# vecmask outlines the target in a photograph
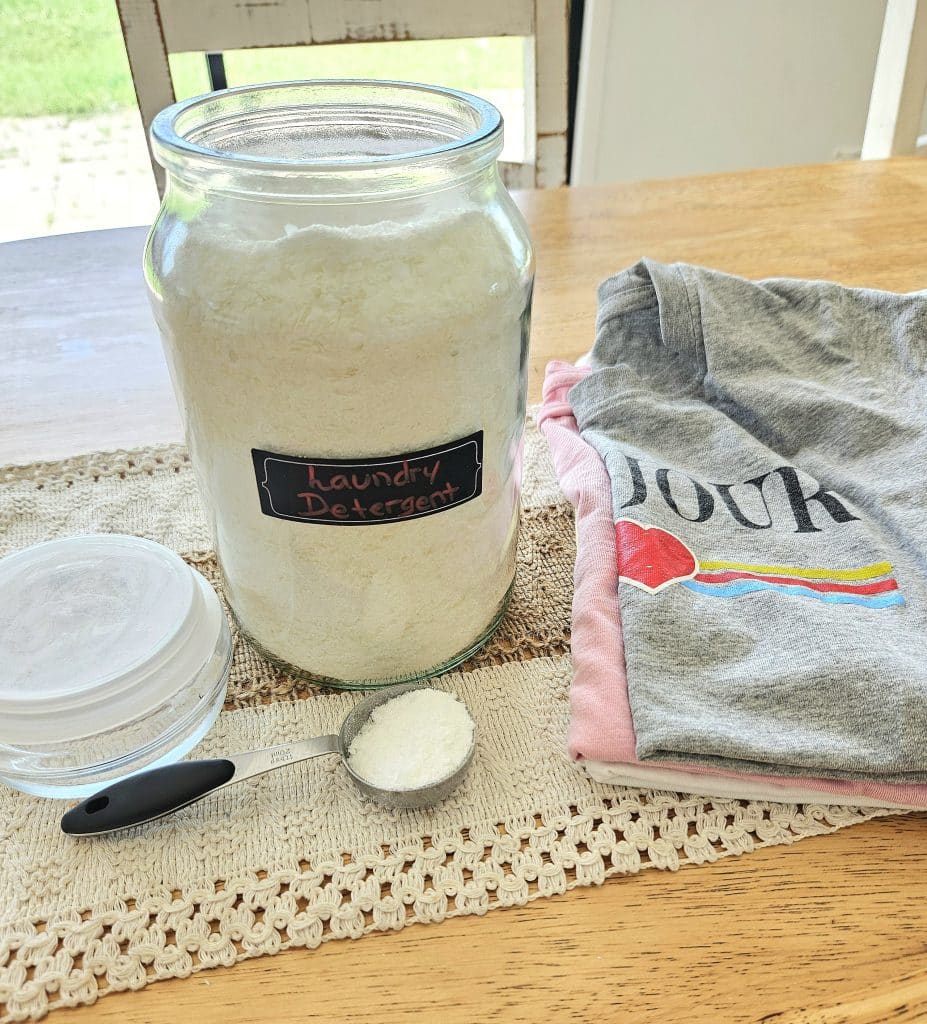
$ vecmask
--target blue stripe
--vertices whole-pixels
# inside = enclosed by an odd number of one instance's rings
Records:
[[[765,590],[770,590],[789,595],[809,597],[828,603],[843,604],[854,604],[871,608],[882,608],[906,604],[903,597],[897,590],[870,596],[836,592],[823,592],[796,585],[783,585],[754,580],[740,580],[723,585],[705,584],[690,580],[684,581],[682,585],[695,592],[709,596],[727,598]]]

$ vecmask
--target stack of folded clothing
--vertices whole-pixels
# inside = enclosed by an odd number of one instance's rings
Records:
[[[586,365],[550,364],[539,422],[549,443],[562,489],[576,508],[578,549],[575,576],[570,751],[598,781],[723,797],[927,808],[927,294],[902,295],[787,279],[752,282],[705,269],[643,261],[600,287],[597,337]]]

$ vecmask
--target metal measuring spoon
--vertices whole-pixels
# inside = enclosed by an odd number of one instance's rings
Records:
[[[435,805],[447,798],[463,779],[475,754],[476,735],[462,763],[449,775],[428,786],[394,791],[372,785],[353,771],[347,760],[351,744],[376,707],[410,690],[428,687],[426,683],[409,683],[383,689],[364,699],[346,717],[339,732],[217,759],[184,761],[135,774],[115,783],[86,799],[65,813],[61,820],[62,832],[76,836],[103,834],[154,820],[180,809],[224,788],[275,769],[326,754],[340,754],[347,773],[361,793],[378,802],[399,808],[421,808]]]

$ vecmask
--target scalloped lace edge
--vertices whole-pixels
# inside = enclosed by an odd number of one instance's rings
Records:
[[[190,465],[190,456],[184,443],[148,446],[130,450],[125,449],[74,456],[66,459],[0,467],[0,483],[5,484],[28,480],[37,484],[63,483],[67,484],[89,480],[97,481],[106,477],[125,477],[144,473],[151,475],[160,472],[176,472]]]
[[[474,827],[452,834],[410,840],[351,854],[336,851],[290,869],[256,872],[178,890],[158,889],[133,899],[117,900],[0,926],[0,1003],[3,1023],[39,1019],[53,1009],[91,1004],[103,995],[299,947],[315,948],[321,943],[517,906],[647,868],[673,870],[833,831],[894,812],[849,807],[708,801],[681,802],[679,795],[640,790],[617,790],[615,797],[581,807],[565,807],[532,817],[511,818],[494,827]]]

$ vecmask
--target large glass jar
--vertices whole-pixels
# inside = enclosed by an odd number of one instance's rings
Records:
[[[270,657],[303,675],[354,688],[426,676],[456,665],[485,642],[504,612],[514,579],[533,256],[525,226],[497,172],[503,125],[497,109],[477,97],[443,89],[399,83],[325,81],[244,87],[179,103],[162,112],[151,127],[155,156],[167,171],[167,193],[148,242],[144,264],[155,316],[160,326],[204,504],[211,521],[228,600],[241,629]]]

